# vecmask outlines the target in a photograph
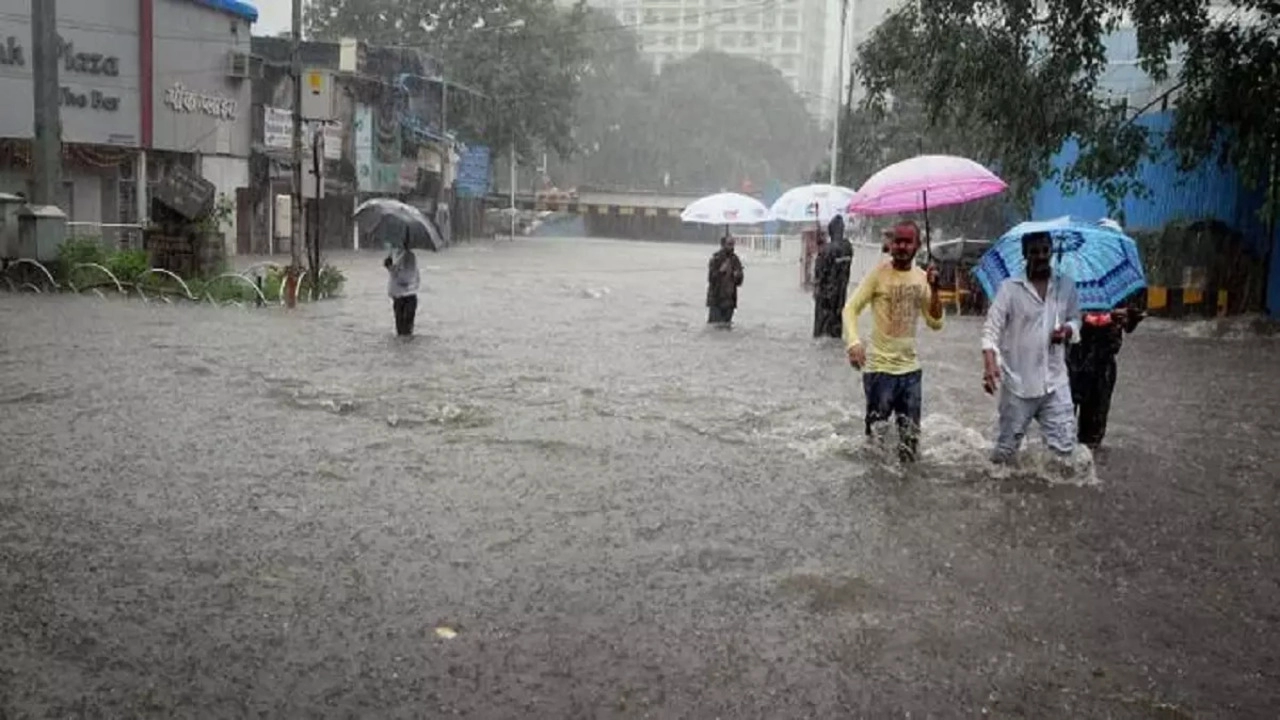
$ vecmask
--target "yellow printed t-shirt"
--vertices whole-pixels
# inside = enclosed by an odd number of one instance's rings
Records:
[[[881,264],[867,275],[847,302],[843,310],[843,324],[847,348],[860,344],[857,327],[857,319],[868,304],[872,306],[873,324],[865,371],[900,375],[920,369],[915,342],[917,318],[923,316],[927,326],[934,330],[942,329],[942,318],[929,316],[930,289],[925,271],[915,266],[905,271],[896,270],[890,262]]]

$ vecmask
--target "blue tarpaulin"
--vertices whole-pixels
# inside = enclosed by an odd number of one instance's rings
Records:
[[[256,7],[241,0],[193,0],[195,3],[227,13],[252,23],[258,21],[259,13]]]

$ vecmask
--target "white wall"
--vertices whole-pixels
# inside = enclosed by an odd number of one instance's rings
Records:
[[[202,156],[200,160],[200,171],[202,176],[216,187],[218,197],[226,195],[234,207],[237,189],[249,186],[249,163],[247,158],[222,156]],[[237,213],[233,211],[231,219],[224,233],[224,245],[227,257],[234,256],[236,252],[237,224]]]
[[[94,222],[103,222],[102,193],[104,179],[102,175],[82,170],[70,171],[64,169],[62,178],[64,185],[71,183],[70,207],[66,207],[64,202],[61,209],[68,214],[67,221]],[[0,192],[29,194],[30,173],[22,170],[8,169],[0,172]],[[94,235],[99,233],[88,228],[78,231],[78,234]]]

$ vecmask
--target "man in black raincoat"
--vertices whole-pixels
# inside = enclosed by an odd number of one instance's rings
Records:
[[[1117,373],[1117,356],[1122,346],[1125,334],[1132,332],[1145,316],[1139,309],[1131,307],[1128,303],[1123,303],[1111,312],[1086,312],[1082,319],[1079,342],[1071,346],[1066,359],[1069,373],[1070,385],[1077,416],[1078,442],[1096,450],[1104,439]]]
[[[845,237],[843,217],[838,214],[828,224],[828,234],[830,241],[823,246],[815,262],[814,302],[815,309],[813,337],[842,338],[842,311],[845,304],[853,254],[853,247]]]
[[[735,252],[735,242],[731,235],[726,234],[720,241],[721,248],[711,257],[708,267],[708,288],[706,298],[706,304],[708,308],[708,323],[724,327],[731,325],[736,308],[738,287],[743,284],[744,274],[742,262]]]

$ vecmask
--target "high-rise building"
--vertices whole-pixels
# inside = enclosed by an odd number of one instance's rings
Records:
[[[705,49],[758,59],[776,68],[805,100],[811,114],[824,117],[830,114],[831,99],[824,96],[826,53],[829,0],[589,0],[590,5],[611,12],[622,25],[634,29],[640,38],[642,51],[658,72],[665,64]]]

